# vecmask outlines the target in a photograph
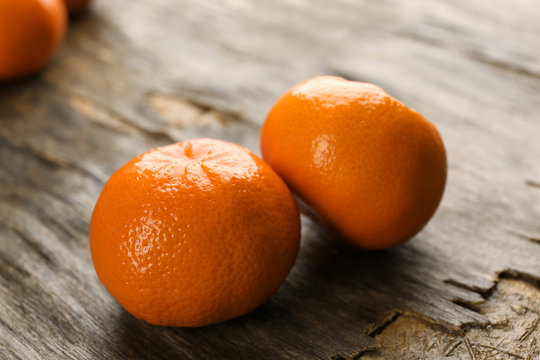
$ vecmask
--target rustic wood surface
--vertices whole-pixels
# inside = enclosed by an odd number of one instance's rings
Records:
[[[540,6],[537,0],[454,0],[312,1],[300,0],[256,2],[247,0],[171,1],[97,0],[90,11],[74,19],[64,46],[49,67],[32,79],[0,85],[0,359],[321,359],[358,357],[368,359],[540,359],[540,104]],[[337,74],[350,79],[375,82],[437,124],[445,141],[449,158],[449,178],[444,200],[432,222],[410,242],[385,252],[356,251],[331,239],[307,219],[303,219],[302,247],[296,266],[278,293],[257,310],[236,320],[200,329],[163,328],[149,325],[127,314],[97,281],[87,244],[90,213],[103,185],[112,172],[135,155],[153,147],[195,137],[212,137],[238,142],[258,153],[258,133],[267,111],[280,94],[295,83],[318,74]]]

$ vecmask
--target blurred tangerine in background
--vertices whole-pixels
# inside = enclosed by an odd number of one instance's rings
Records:
[[[36,72],[46,64],[61,44],[66,32],[67,19],[66,6],[64,0],[0,0],[0,80],[10,80],[24,77]]]

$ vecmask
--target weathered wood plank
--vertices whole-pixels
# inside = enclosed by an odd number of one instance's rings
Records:
[[[455,330],[465,326],[482,327],[491,320],[478,308],[502,272],[540,278],[540,129],[540,9],[534,0],[507,1],[336,1],[330,6],[324,2],[278,1],[259,3],[248,1],[157,1],[135,3],[122,0],[113,2],[97,1],[92,11],[74,20],[64,48],[51,66],[35,78],[0,86],[0,317],[0,358],[139,358],[143,359],[210,358],[329,358],[336,355],[350,357],[379,345],[370,335],[384,331],[386,322],[401,313]],[[441,207],[430,225],[408,244],[383,252],[358,252],[334,241],[304,218],[302,246],[298,262],[281,290],[265,305],[241,319],[201,329],[179,329],[152,327],[126,314],[103,289],[94,274],[87,243],[88,221],[101,187],[113,171],[136,154],[156,146],[188,138],[206,136],[238,142],[258,152],[258,131],[269,108],[281,93],[296,82],[323,72],[376,83],[424,114],[440,128],[448,150],[450,169],[448,187]],[[426,359],[438,359],[441,355],[425,351]]]
[[[383,333],[376,335],[376,339],[384,344],[380,351],[363,354],[361,360],[377,360],[390,359],[411,360],[420,358],[455,359],[537,359],[540,355],[540,345],[536,340],[540,332],[539,326],[540,320],[540,284],[529,279],[521,280],[505,277],[498,284],[485,303],[478,305],[478,311],[490,319],[490,325],[484,328],[480,327],[472,327],[456,333],[450,333],[407,315],[398,317],[386,327]]]

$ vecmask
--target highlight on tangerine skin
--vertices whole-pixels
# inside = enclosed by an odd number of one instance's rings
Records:
[[[117,170],[106,183],[95,206],[90,223],[90,248],[95,269],[99,279],[112,296],[131,314],[152,324],[167,326],[196,327],[222,322],[248,313],[263,303],[276,292],[293,266],[299,249],[300,223],[298,208],[288,187],[268,165],[244,147],[215,139],[195,139],[154,149],[138,156]]]
[[[0,0],[0,81],[20,78],[36,72],[46,64],[58,48],[65,36],[67,21],[66,9],[64,0]]]
[[[261,132],[261,149],[263,157],[316,215],[315,220],[333,234],[351,244],[364,249],[385,249],[399,244],[411,238],[425,226],[434,214],[443,196],[447,173],[446,151],[441,137],[435,126],[420,114],[394,98],[374,84],[350,81],[335,76],[319,76],[298,84],[285,93],[274,105],[267,116]]]

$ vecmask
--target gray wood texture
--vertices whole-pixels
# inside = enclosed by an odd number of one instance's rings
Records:
[[[500,277],[525,278],[537,288],[540,277],[540,5],[536,0],[504,1],[429,0],[331,1],[282,0],[259,2],[246,0],[172,1],[97,0],[90,11],[72,20],[66,42],[51,64],[35,77],[0,85],[0,359],[322,359],[372,356],[384,343],[379,336],[393,320],[413,318],[422,331],[443,331],[458,335],[473,329],[490,329],[492,320],[478,307],[491,297]],[[190,138],[211,137],[237,142],[258,153],[258,132],[268,110],[279,95],[297,82],[324,73],[377,84],[437,124],[446,143],[449,160],[449,178],[444,199],[434,219],[418,236],[402,246],[379,252],[358,251],[336,242],[308,220],[303,218],[302,245],[297,264],[277,294],[253,313],[225,323],[198,329],[163,328],[149,325],[127,314],[101,286],[92,267],[88,244],[88,226],[92,208],[102,187],[113,171],[137,154],[154,147]],[[490,359],[487,350],[470,345],[455,351],[410,347],[410,359]],[[521,358],[539,359],[538,347],[520,344]],[[393,342],[397,354],[416,340],[410,335],[401,348]],[[530,338],[540,339],[540,331],[530,325]],[[500,352],[501,359],[517,358]],[[533,291],[529,301],[540,301]],[[540,308],[531,306],[531,315]]]

